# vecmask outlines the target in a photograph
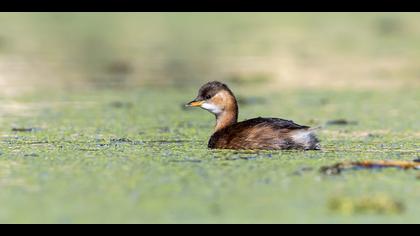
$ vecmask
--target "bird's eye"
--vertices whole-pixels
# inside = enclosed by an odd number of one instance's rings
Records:
[[[207,100],[211,98],[211,96],[210,95],[206,95],[205,98]]]

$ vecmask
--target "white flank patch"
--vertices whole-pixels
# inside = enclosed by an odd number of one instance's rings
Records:
[[[299,143],[305,145],[310,145],[311,143],[311,138],[312,140],[311,133],[312,133],[311,131],[303,130],[304,131],[300,131],[296,132],[291,136],[294,142]]]
[[[222,113],[222,110],[217,106],[213,104],[205,102],[205,103],[202,104],[201,107],[202,108],[209,111],[210,112],[214,114],[218,114]]]

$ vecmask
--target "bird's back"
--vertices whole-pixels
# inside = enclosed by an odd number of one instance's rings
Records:
[[[250,150],[254,149],[276,150],[281,149],[303,149],[307,150],[314,149],[319,149],[319,141],[309,128],[308,126],[304,126],[297,124],[290,120],[286,120],[277,118],[263,118],[259,117],[234,124],[214,133],[210,139],[208,146],[209,148],[220,149],[246,149]]]

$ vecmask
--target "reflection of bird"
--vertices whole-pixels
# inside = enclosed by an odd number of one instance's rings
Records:
[[[302,126],[297,124],[292,121],[275,118],[256,118],[237,123],[238,107],[236,99],[233,93],[225,84],[216,81],[207,83],[200,88],[197,98],[186,106],[200,107],[216,115],[216,125],[215,132],[211,137],[207,147],[217,149],[246,149],[250,150],[257,149],[269,150],[284,149],[292,149],[315,150],[320,149],[318,140],[312,131],[308,126]]]

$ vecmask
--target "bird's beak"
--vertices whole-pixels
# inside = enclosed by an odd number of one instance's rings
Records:
[[[201,105],[203,105],[205,101],[193,101],[189,103],[185,106],[192,107],[201,107]]]

